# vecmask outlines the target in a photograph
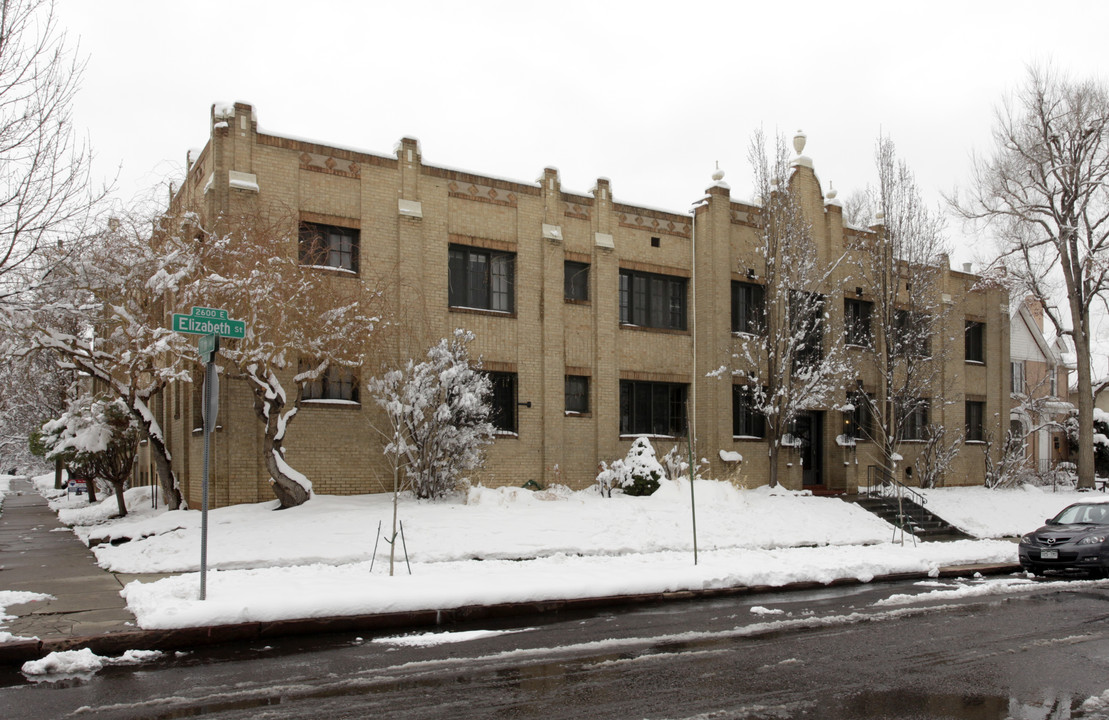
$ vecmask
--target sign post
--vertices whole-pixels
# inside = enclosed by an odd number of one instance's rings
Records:
[[[214,428],[218,412],[218,375],[214,360],[220,347],[220,337],[241,338],[245,337],[245,322],[229,319],[226,310],[193,306],[190,315],[173,314],[173,331],[200,335],[198,350],[201,360],[205,365],[202,408],[203,420],[202,520],[201,525],[200,600],[206,600],[207,549],[210,439],[211,432]]]

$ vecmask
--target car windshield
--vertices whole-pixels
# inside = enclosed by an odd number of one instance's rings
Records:
[[[1053,521],[1057,524],[1104,524],[1109,523],[1109,502],[1099,504],[1080,504],[1071,506],[1063,510]]]

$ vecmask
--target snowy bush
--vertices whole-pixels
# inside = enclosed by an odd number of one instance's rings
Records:
[[[602,461],[600,471],[597,477],[597,486],[602,495],[610,497],[613,489],[621,489],[624,494],[636,496],[652,495],[658,488],[660,480],[666,476],[666,472],[657,459],[655,451],[649,440],[644,437],[638,437],[633,443],[625,459],[616,459],[610,466]]]
[[[419,498],[438,498],[457,488],[464,472],[481,466],[484,460],[483,447],[491,442],[494,428],[490,421],[491,409],[488,399],[491,389],[490,378],[471,363],[467,344],[475,337],[468,331],[456,330],[452,339],[444,338],[427,352],[427,360],[417,364],[411,359],[404,368],[370,380],[369,388],[377,403],[385,412],[390,430],[382,433],[385,438],[385,453],[392,458],[398,469],[403,467],[407,483]]]

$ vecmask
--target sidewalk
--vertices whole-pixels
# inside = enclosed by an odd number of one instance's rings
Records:
[[[4,500],[0,522],[0,590],[20,590],[53,595],[54,599],[8,606],[6,613],[18,617],[1,624],[3,631],[37,640],[0,642],[0,664],[20,664],[56,651],[88,647],[98,654],[119,654],[129,649],[171,650],[223,642],[246,641],[289,635],[385,630],[441,625],[461,621],[676,600],[829,587],[825,583],[805,582],[773,587],[732,587],[707,590],[476,605],[455,608],[233,624],[169,630],[139,630],[118,591],[129,581],[159,579],[165,575],[127,575],[110,573],[98,567],[94,555],[64,526],[28,480],[17,480]],[[940,574],[945,577],[1010,573],[1019,569],[1015,564],[945,567]],[[922,572],[876,576],[872,581],[913,579],[925,576]],[[853,585],[858,580],[836,580],[829,585]]]

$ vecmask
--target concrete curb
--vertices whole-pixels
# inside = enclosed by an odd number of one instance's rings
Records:
[[[89,648],[98,655],[118,655],[129,649],[169,651],[231,642],[258,641],[280,637],[330,633],[410,629],[485,619],[541,615],[554,612],[697,599],[796,591],[928,578],[927,573],[895,573],[875,577],[868,583],[852,578],[844,578],[825,583],[812,581],[792,583],[782,586],[744,586],[671,592],[467,606],[402,612],[245,623],[163,630],[139,630],[99,635],[0,643],[0,665],[20,665],[26,661],[38,659],[52,652]],[[1019,572],[1020,566],[1016,563],[949,567],[940,569],[939,577],[962,577],[975,574],[998,575]]]

